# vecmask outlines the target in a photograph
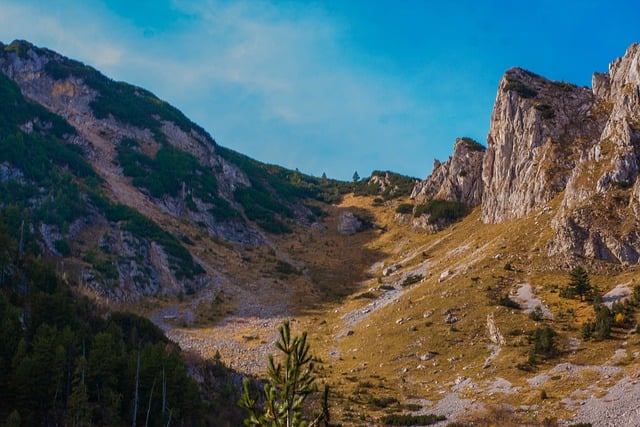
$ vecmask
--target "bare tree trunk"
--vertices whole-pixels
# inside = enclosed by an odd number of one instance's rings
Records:
[[[134,403],[134,409],[133,414],[132,427],[136,426],[137,413],[139,394],[139,382],[140,360],[140,353],[139,351],[137,359],[136,380],[135,388]]]
[[[163,417],[164,417],[166,409],[166,381],[165,372],[165,368],[163,365],[162,378],[162,413]]]
[[[22,260],[23,255],[24,243],[24,221],[23,219],[21,223],[21,227],[19,243],[18,259],[21,260]]]
[[[149,418],[151,407],[153,393],[155,386],[156,381],[154,380],[150,393],[147,411],[146,414],[145,427],[148,427]]]

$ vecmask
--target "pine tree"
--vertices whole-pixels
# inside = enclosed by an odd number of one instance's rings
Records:
[[[569,287],[574,290],[575,295],[579,296],[581,301],[584,301],[584,296],[589,294],[591,291],[591,287],[587,271],[581,266],[577,266],[571,271],[570,276],[570,280]]]
[[[604,305],[600,305],[595,308],[596,314],[596,318],[594,324],[594,334],[597,338],[602,339],[610,338],[611,334],[612,322],[612,314],[608,307]]]
[[[262,409],[257,408],[258,398],[251,395],[248,378],[244,382],[244,392],[238,404],[249,411],[249,417],[245,419],[245,426],[298,427],[315,427],[323,424],[327,427],[329,420],[328,401],[328,387],[324,391],[321,411],[314,413],[310,421],[303,420],[303,411],[305,400],[315,389],[314,365],[309,350],[310,346],[306,341],[306,332],[291,339],[289,322],[285,321],[279,329],[280,338],[275,347],[284,355],[284,363],[276,363],[272,355],[269,355],[268,365],[269,381],[264,387],[264,403]]]
[[[91,410],[85,377],[85,371],[87,363],[86,359],[83,354],[78,360],[74,375],[72,391],[69,400],[69,404],[68,415],[70,419],[68,424],[74,427],[83,427],[91,425]]]

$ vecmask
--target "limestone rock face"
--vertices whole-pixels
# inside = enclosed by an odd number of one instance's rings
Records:
[[[500,81],[491,120],[485,154],[471,153],[457,140],[453,155],[446,163],[435,162],[432,175],[414,188],[412,197],[420,202],[435,198],[465,202],[470,206],[481,205],[481,218],[484,223],[495,223],[522,218],[532,213],[553,212],[552,226],[555,234],[548,244],[548,255],[566,260],[581,257],[625,264],[640,264],[640,183],[637,178],[640,171],[640,44],[631,45],[624,56],[611,62],[608,73],[594,73],[591,90],[566,83],[551,81],[519,68],[509,69]],[[559,209],[549,210],[548,203],[561,196]]]
[[[507,71],[500,83],[491,120],[482,173],[484,188],[482,203],[482,220],[487,223],[495,223],[522,217],[540,208],[564,189],[581,152],[595,144],[602,130],[603,123],[595,110],[596,99],[592,91],[565,83],[553,82],[519,68],[515,68]]]
[[[483,190],[482,181],[482,162],[486,150],[484,146],[468,138],[458,138],[455,143],[453,154],[446,162],[442,163],[436,160],[431,175],[424,181],[418,183],[414,188],[410,197],[421,203],[431,199],[438,199],[462,202],[471,207],[475,207],[481,203]]]
[[[363,225],[361,221],[357,218],[355,214],[349,211],[341,213],[339,222],[338,227],[338,232],[343,235],[352,235],[356,233],[361,230]]]
[[[495,323],[493,314],[487,314],[487,335],[490,341],[495,344],[500,346],[504,346],[506,344],[506,340],[498,328]]]
[[[637,230],[640,225],[640,185],[637,178],[640,167],[640,45],[634,44],[629,48],[624,56],[611,63],[608,74],[595,74],[593,78],[593,91],[605,121],[602,131],[594,145],[582,155],[568,182],[561,207],[553,223],[556,235],[549,245],[549,252],[553,255],[571,254],[626,264],[637,264],[640,260],[640,237]]]

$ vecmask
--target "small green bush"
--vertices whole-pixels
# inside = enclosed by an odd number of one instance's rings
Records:
[[[281,274],[287,275],[296,274],[296,275],[301,274],[299,270],[289,263],[285,261],[279,260],[277,260],[275,271]]]
[[[566,286],[565,287],[561,287],[559,291],[559,296],[563,298],[569,299],[573,299],[577,295],[575,291],[572,287]]]
[[[381,417],[382,424],[390,426],[413,426],[417,425],[422,426],[434,424],[438,422],[446,420],[446,417],[442,415],[436,415],[432,414],[422,415],[400,414],[392,414]]]
[[[416,275],[411,275],[406,277],[401,284],[402,287],[410,286],[411,285],[419,282],[423,279],[423,275],[421,274],[414,274]]]
[[[502,295],[498,300],[498,304],[509,308],[518,309],[518,310],[522,308],[520,304],[513,300],[507,295]]]
[[[507,82],[504,88],[504,92],[510,91],[514,91],[519,94],[523,98],[532,98],[536,96],[537,92],[533,89],[527,86],[519,80],[512,78],[507,78]]]
[[[370,396],[367,402],[368,404],[377,408],[385,408],[391,405],[399,403],[397,399],[392,397],[386,397],[378,398],[371,396]]]
[[[603,305],[599,305],[594,308],[596,312],[596,318],[593,324],[593,334],[595,338],[602,339],[606,339],[611,337],[612,326],[613,322],[613,313],[607,306]]]
[[[71,253],[71,248],[69,244],[66,240],[58,240],[54,242],[54,246],[57,251],[63,256],[69,256]]]
[[[413,213],[413,205],[408,203],[402,203],[398,205],[396,209],[396,213],[403,214],[409,214]]]
[[[540,111],[543,118],[548,119],[555,117],[555,112],[551,106],[547,104],[537,104],[533,107],[537,110]]]
[[[533,311],[532,310],[529,314],[529,318],[534,321],[539,321],[543,320],[544,316],[542,309],[540,306],[536,306]]]
[[[462,137],[460,139],[469,150],[482,152],[486,151],[486,147],[485,147],[481,144],[472,138],[468,137]]]
[[[551,83],[558,88],[566,92],[570,92],[574,90],[574,89],[578,87],[574,84],[569,83],[560,81],[555,81]]]
[[[449,223],[457,220],[467,215],[468,210],[465,204],[460,202],[443,200],[437,199],[433,199],[424,204],[418,205],[415,210],[414,217],[419,217],[425,214],[429,215],[428,222],[430,224],[434,224],[443,221]]]

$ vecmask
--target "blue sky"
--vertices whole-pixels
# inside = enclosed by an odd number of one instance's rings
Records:
[[[91,65],[110,77],[144,87],[174,105],[211,133],[218,143],[265,162],[278,164],[320,177],[324,171],[329,177],[350,180],[355,170],[364,178],[373,170],[390,170],[422,178],[430,172],[434,158],[447,160],[456,136],[469,136],[485,144],[497,85],[505,70],[517,65],[552,79],[590,86],[593,71],[607,71],[609,62],[622,55],[631,43],[640,41],[640,1],[541,1],[531,2],[490,1],[332,0],[323,1],[119,0],[0,0],[0,40],[25,39]]]

